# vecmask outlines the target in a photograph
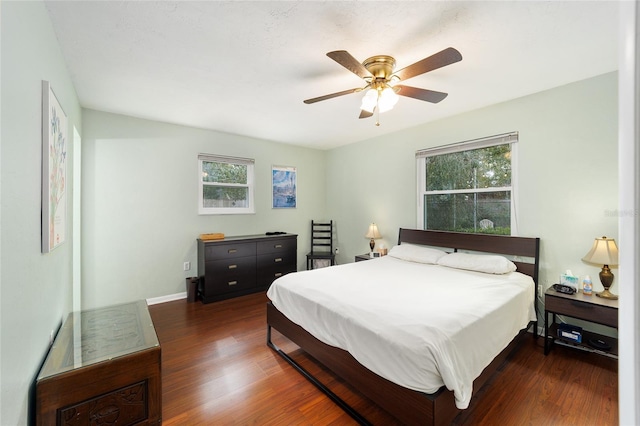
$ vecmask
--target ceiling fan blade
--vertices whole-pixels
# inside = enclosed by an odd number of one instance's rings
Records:
[[[353,88],[355,89],[350,89],[318,97],[309,99],[302,101],[306,104],[310,104],[341,96],[361,91],[363,89],[361,88]]]
[[[451,47],[450,47],[433,55],[415,63],[404,68],[395,73],[393,73],[402,80],[406,80],[415,76],[443,67],[462,60],[462,56],[459,51]]]
[[[449,95],[446,93],[440,92],[424,89],[408,86],[400,85],[395,85],[393,89],[398,89],[397,95],[400,95],[413,98],[420,100],[429,102],[434,103],[438,103],[444,99]]]
[[[345,50],[336,51],[328,52],[327,55],[329,57],[353,73],[364,79],[368,77],[373,77],[372,75],[361,63]]]
[[[373,116],[373,112],[370,112],[365,110],[361,110],[361,112],[359,116],[359,119],[368,118],[372,116]]]

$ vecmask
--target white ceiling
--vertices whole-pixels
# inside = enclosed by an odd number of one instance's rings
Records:
[[[561,85],[617,70],[618,6],[617,1],[451,1],[391,2],[259,1],[255,2],[201,1],[47,1],[47,6],[82,107],[304,146],[326,149],[359,141]],[[376,128],[374,118],[358,120],[361,94],[352,94],[306,106],[302,100],[361,86],[362,80],[324,55],[331,50],[346,50],[360,61],[375,55],[387,54],[396,58],[398,70],[450,46],[457,48],[464,60],[406,81],[408,85],[450,93],[439,105],[402,97],[394,109],[380,116],[381,126]]]

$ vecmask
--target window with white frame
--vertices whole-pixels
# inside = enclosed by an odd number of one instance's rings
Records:
[[[218,156],[216,155],[198,154],[199,180],[199,214],[246,214],[255,213],[254,202],[254,160],[252,159]]]
[[[518,132],[505,134],[418,151],[416,153],[418,177],[418,225],[421,229],[476,233],[516,235],[514,184],[516,174],[514,168]]]

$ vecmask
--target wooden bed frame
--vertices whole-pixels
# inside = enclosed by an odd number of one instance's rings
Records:
[[[271,339],[271,329],[273,328],[344,380],[361,393],[404,423],[409,424],[434,425],[449,425],[459,412],[455,404],[453,392],[447,390],[444,386],[435,393],[429,394],[408,389],[391,382],[372,372],[355,360],[347,351],[324,344],[301,327],[291,321],[268,301],[267,306],[267,345],[273,349],[350,415],[360,424],[366,425],[370,423],[274,344]],[[520,272],[532,277],[535,283],[535,304],[538,298],[539,238],[532,238],[405,229],[400,228],[398,244],[409,243],[436,247],[455,252],[459,250],[490,253],[529,258],[530,261],[513,261]],[[475,394],[489,379],[516,347],[529,328],[533,325],[533,337],[538,338],[537,321],[529,324],[492,362],[472,384]]]

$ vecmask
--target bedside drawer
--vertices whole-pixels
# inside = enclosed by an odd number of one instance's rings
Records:
[[[618,313],[617,309],[592,303],[588,303],[577,300],[555,296],[546,295],[545,300],[545,311],[554,312],[560,314],[616,328],[618,327]],[[594,295],[593,298],[598,297]]]

